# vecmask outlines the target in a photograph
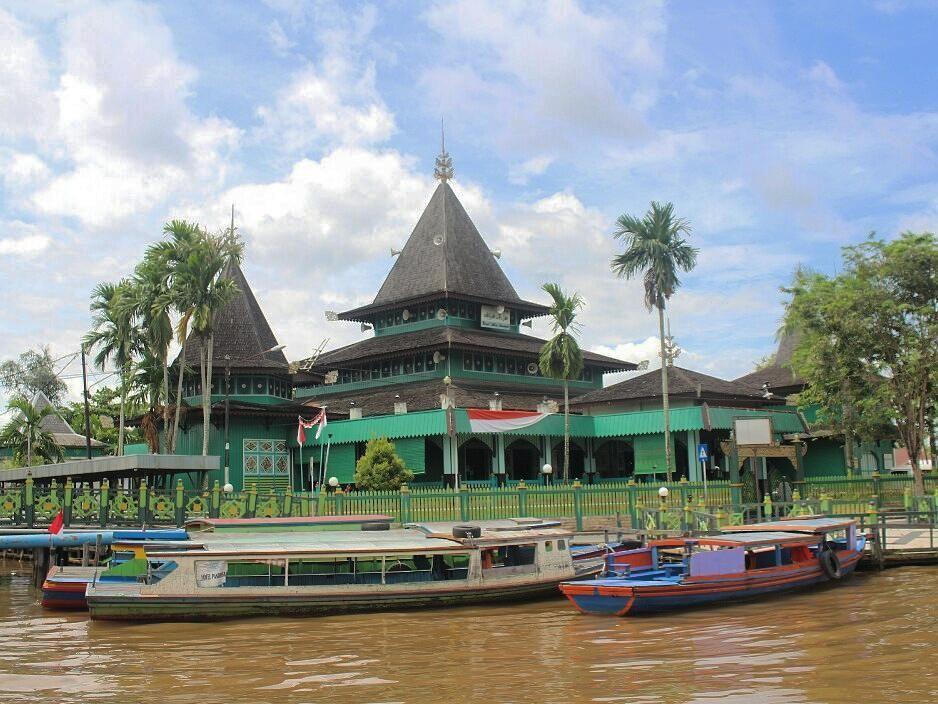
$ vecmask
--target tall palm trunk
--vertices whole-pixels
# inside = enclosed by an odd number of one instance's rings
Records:
[[[568,391],[568,381],[565,377],[563,381],[564,395],[564,460],[563,481],[566,485],[569,479],[570,438],[569,400]]]
[[[163,383],[162,390],[163,395],[162,414],[163,437],[160,445],[160,449],[163,454],[168,453],[169,433],[169,380],[168,365],[165,353],[162,360]]]
[[[209,414],[209,399],[210,389],[207,388],[206,377],[206,359],[205,338],[201,338],[200,343],[200,370],[201,392],[202,424],[203,437],[202,438],[202,454],[207,456],[207,445]]]
[[[213,347],[213,332],[207,336],[207,343],[204,350],[205,360],[202,403],[203,405],[203,435],[202,452],[203,456],[208,455],[209,445],[209,438],[211,423],[212,375]]]
[[[672,482],[672,468],[671,445],[669,410],[668,383],[668,363],[666,349],[666,344],[664,330],[664,305],[663,302],[658,307],[661,368],[664,430],[666,469],[667,482]]]
[[[183,337],[179,358],[180,364],[178,372],[177,391],[175,401],[175,417],[171,440],[170,452],[175,455],[177,444],[178,433],[181,417],[181,408],[183,385],[185,366],[186,342],[186,337]]]
[[[127,371],[125,366],[121,376],[121,392],[120,399],[119,422],[118,449],[117,454],[121,457],[124,453],[125,423],[125,413],[127,394]]]

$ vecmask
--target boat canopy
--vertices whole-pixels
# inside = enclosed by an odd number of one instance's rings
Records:
[[[382,514],[368,514],[364,515],[320,516],[313,517],[295,516],[291,517],[255,518],[198,518],[187,521],[185,525],[186,529],[195,532],[216,532],[226,530],[260,530],[264,529],[287,530],[319,529],[330,526],[358,525],[364,523],[390,523],[394,520],[393,516]]]
[[[788,532],[820,534],[846,529],[847,527],[856,523],[854,519],[819,517],[814,518],[803,518],[782,520],[737,526],[727,526],[721,529],[725,532],[744,532],[748,533],[759,532],[771,532],[775,531]]]

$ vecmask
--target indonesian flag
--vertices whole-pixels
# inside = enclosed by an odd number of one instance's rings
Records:
[[[63,533],[64,529],[64,512],[60,511],[49,525],[48,532],[53,535],[59,535]]]
[[[470,409],[466,409],[472,433],[498,433],[525,428],[535,424],[547,416],[549,414],[531,411]]]
[[[318,440],[324,427],[327,423],[325,409],[321,409],[318,415],[311,420],[307,421],[302,416],[298,416],[297,443],[302,446],[306,440],[305,430],[317,426],[315,437]]]

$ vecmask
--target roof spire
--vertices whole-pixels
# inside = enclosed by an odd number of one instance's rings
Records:
[[[454,176],[452,160],[445,148],[445,133],[443,123],[443,119],[441,116],[441,149],[440,154],[436,157],[434,177],[442,182],[446,182]]]

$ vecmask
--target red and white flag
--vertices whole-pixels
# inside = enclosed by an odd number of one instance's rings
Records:
[[[545,418],[549,414],[532,411],[502,410],[466,409],[472,433],[498,433],[525,428],[534,424]]]
[[[49,525],[48,532],[53,535],[59,535],[63,533],[64,529],[64,512],[60,511]]]
[[[323,428],[327,422],[325,409],[321,409],[318,415],[311,420],[306,420],[299,416],[298,418],[297,441],[298,445],[303,445],[306,439],[305,430],[318,425],[315,438],[319,439]]]

